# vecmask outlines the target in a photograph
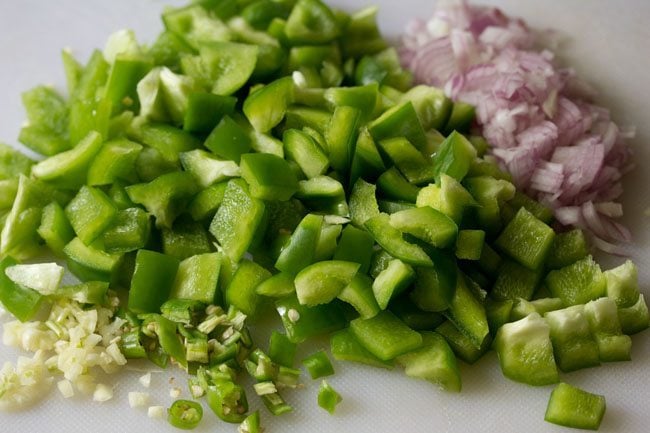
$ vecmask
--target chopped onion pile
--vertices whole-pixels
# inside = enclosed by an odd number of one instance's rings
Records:
[[[595,247],[611,253],[623,253],[619,242],[630,242],[630,231],[615,220],[623,214],[621,205],[615,201],[622,194],[621,176],[633,166],[630,160],[631,152],[624,139],[634,137],[634,131],[621,129],[612,121],[608,110],[592,103],[594,92],[586,83],[577,78],[573,70],[560,68],[554,62],[554,54],[546,49],[539,51],[533,47],[537,39],[522,20],[510,18],[495,8],[469,5],[465,0],[438,1],[433,17],[428,21],[416,20],[410,23],[403,36],[400,51],[402,63],[412,70],[416,81],[444,88],[449,97],[475,105],[477,122],[492,147],[491,151],[511,174],[515,183],[530,195],[553,209],[558,222],[564,225],[582,228],[592,233]]]

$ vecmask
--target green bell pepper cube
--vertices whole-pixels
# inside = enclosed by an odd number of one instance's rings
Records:
[[[294,360],[297,348],[297,345],[288,338],[287,335],[274,330],[271,334],[269,342],[269,351],[268,349],[269,356],[274,363],[291,368],[294,364]]]
[[[477,348],[481,347],[489,331],[485,308],[483,304],[471,291],[464,275],[459,273],[456,279],[456,288],[448,310],[444,312],[445,316],[455,325],[458,330],[468,337]]]
[[[324,136],[332,116],[330,112],[322,109],[298,106],[291,106],[286,111],[286,128],[300,130],[306,127],[309,127],[315,130],[319,133]]]
[[[366,221],[365,226],[374,238],[376,242],[390,254],[395,257],[411,265],[428,267],[432,266],[432,262],[428,255],[418,245],[412,244],[404,240],[401,232],[390,224],[390,217],[386,214],[381,214]]]
[[[455,262],[452,256],[442,253],[437,253],[433,261],[434,265],[430,268],[420,267],[415,268],[416,277],[413,289],[410,294],[410,298],[420,310],[432,312],[440,312],[448,309],[453,299],[457,284],[457,270]]]
[[[521,264],[532,270],[539,269],[542,265],[552,245],[555,234],[553,229],[535,217],[524,208],[520,208],[513,220],[506,226],[495,242],[496,247],[509,256]]]
[[[95,187],[83,186],[69,204],[65,207],[65,213],[72,227],[77,235],[86,245],[90,244],[102,234],[113,222],[117,214],[117,209],[105,193]]]
[[[481,345],[477,348],[474,344],[467,336],[457,329],[455,325],[449,321],[445,321],[435,328],[435,330],[438,334],[442,335],[456,356],[468,364],[473,364],[485,354],[490,348],[493,340],[490,334],[487,335]]]
[[[252,2],[241,11],[241,16],[254,28],[258,30],[266,30],[273,19],[278,18],[286,19],[288,16],[291,9],[288,3],[284,2],[265,1]]]
[[[117,211],[114,221],[103,233],[101,237],[106,251],[110,253],[124,253],[134,251],[145,247],[149,240],[151,233],[151,223],[150,216],[142,209],[135,207]]]
[[[454,221],[442,213],[428,206],[423,207],[418,207],[397,212],[390,215],[390,225],[403,232],[414,236],[438,248],[444,248],[452,244],[456,238],[457,233],[461,234],[465,231],[459,231]]]
[[[380,147],[410,183],[419,184],[428,183],[434,181],[435,177],[433,169],[433,165],[430,158],[426,157],[417,149],[404,137],[395,137],[379,141]]]
[[[288,107],[292,102],[294,98],[294,85],[292,77],[284,77],[272,82],[261,88],[251,93],[244,102],[243,111],[249,121],[258,132],[267,132],[280,123],[285,116]]]
[[[506,220],[503,216],[501,211],[506,209],[506,202],[514,196],[516,190],[514,185],[510,182],[502,179],[498,179],[488,176],[481,176],[464,179],[464,184],[468,190],[480,205],[475,211],[477,222],[488,234],[495,235],[501,232],[503,222]],[[536,226],[541,230],[544,225],[540,222],[543,225]]]
[[[363,228],[366,221],[379,215],[379,211],[376,196],[376,186],[367,182],[362,179],[358,179],[355,183],[350,194],[349,204],[351,221],[356,227]]]
[[[340,173],[345,174],[349,173],[354,152],[354,147],[356,143],[361,119],[361,111],[357,108],[346,106],[335,107],[332,117],[325,133],[325,137],[328,145],[329,153],[329,161],[333,169]]]
[[[474,106],[460,101],[455,101],[453,104],[452,109],[443,131],[444,135],[450,135],[455,131],[464,132],[470,128],[475,116],[475,110]]]
[[[314,306],[320,304],[328,303],[339,295],[344,288],[350,283],[360,267],[359,263],[329,260],[315,263],[310,265],[303,269],[297,274],[294,282],[298,299],[301,304],[308,306]]]
[[[39,310],[44,297],[36,291],[15,283],[6,275],[5,270],[9,267],[19,263],[11,257],[7,256],[0,260],[0,301],[3,307],[7,309],[12,315],[22,322],[30,320]]]
[[[105,89],[105,97],[111,102],[113,113],[117,114],[127,109],[138,112],[138,102],[136,88],[139,81],[153,68],[153,64],[151,60],[145,57],[137,57],[125,54],[120,54],[114,59]]]
[[[288,40],[291,45],[305,44],[318,45],[330,42],[337,38],[340,34],[340,30],[333,12],[323,3],[319,0],[299,0],[292,10],[286,22],[285,33]]]
[[[314,257],[314,261],[324,261],[332,259],[337,247],[337,242],[342,230],[342,223],[336,222],[331,224],[326,222],[321,226],[321,230],[316,247]]]
[[[319,388],[318,397],[318,405],[327,411],[331,414],[333,414],[337,405],[343,400],[339,393],[334,390],[327,382],[328,381],[323,380]]]
[[[239,265],[225,292],[225,300],[227,305],[235,307],[250,317],[255,314],[260,299],[255,290],[257,286],[265,280],[271,277],[271,273],[257,264],[248,260],[244,260]]]
[[[194,178],[201,188],[206,188],[216,183],[235,177],[241,176],[241,170],[236,162],[229,160],[223,160],[204,150],[200,149],[190,151],[182,153],[180,156],[181,164],[186,171],[192,174]]]
[[[455,254],[459,259],[470,260],[480,260],[485,239],[485,231],[481,230],[459,230],[456,241]]]
[[[445,95],[443,90],[433,87],[421,85],[408,90],[401,98],[400,102],[407,101],[411,101],[413,105],[424,130],[427,131],[431,129],[440,130],[446,124],[452,109],[452,101]]]
[[[34,125],[28,125],[21,128],[19,133],[18,140],[19,142],[36,153],[48,156],[52,156],[65,151],[69,150],[71,146],[69,141],[64,135],[57,135],[50,130]]]
[[[324,350],[320,350],[303,359],[302,363],[306,368],[309,374],[312,379],[317,379],[323,377],[329,376],[334,374],[334,369],[327,355]]]
[[[607,281],[601,270],[599,265],[595,263],[592,257],[589,256],[570,265],[551,272],[546,276],[546,284],[553,296],[562,299],[566,306],[582,304],[605,295],[607,287]]]
[[[402,200],[402,201],[414,203],[418,196],[420,189],[407,181],[397,169],[396,167],[392,167],[382,174],[381,174],[377,180],[377,186],[382,196],[391,199]]]
[[[154,64],[157,65],[166,66],[173,70],[177,70],[181,59],[182,55],[192,54],[193,52],[192,48],[188,45],[177,35],[169,31],[162,31],[153,43],[146,51],[147,55],[152,58]]]
[[[445,317],[438,313],[425,311],[418,308],[413,301],[409,298],[409,294],[404,294],[391,301],[388,309],[394,314],[403,322],[412,329],[420,331],[423,330],[432,330],[445,321]]]
[[[570,231],[556,234],[546,260],[546,267],[555,270],[568,266],[583,258],[587,257],[589,253],[589,248],[584,233],[581,229],[574,229]]]
[[[606,409],[605,396],[590,393],[578,388],[565,383],[559,383],[553,390],[549,399],[544,419],[548,422],[566,427],[582,429],[598,430]]]
[[[345,217],[349,217],[349,208],[345,198],[345,192],[343,186],[339,181],[327,176],[320,176],[304,181],[299,181],[299,188],[296,197],[300,199],[306,206],[315,211]]]
[[[262,433],[264,429],[261,427],[259,411],[256,411],[251,414],[242,422],[238,428],[242,433]],[[275,3],[273,2],[267,2],[270,3]]]
[[[3,223],[2,232],[0,236],[0,254],[5,255],[9,255],[20,260],[29,258],[38,253],[40,242],[37,232],[42,219],[42,210],[41,206],[45,204],[45,197],[39,195],[44,191],[37,191],[40,189],[37,183],[21,175],[19,181],[17,195],[11,210],[3,216]]]
[[[600,364],[598,345],[592,337],[588,320],[583,305],[576,305],[559,310],[547,312],[544,317],[550,328],[550,336],[554,351],[554,356],[559,368],[565,372],[595,366]]]
[[[61,255],[66,244],[72,240],[75,236],[74,232],[68,220],[62,207],[56,202],[52,202],[43,208],[41,223],[37,230],[39,235],[54,254]]]
[[[209,186],[198,193],[192,200],[189,205],[189,212],[193,220],[198,221],[212,220],[223,200],[223,199],[227,185],[227,181],[223,181]]]
[[[60,188],[76,189],[85,184],[88,170],[93,160],[102,147],[103,140],[101,135],[95,131],[91,131],[72,149],[57,154],[41,161],[32,167],[32,176]]]
[[[62,61],[66,78],[66,82],[69,96],[70,95],[74,94],[78,85],[81,75],[83,72],[83,67],[72,54],[71,50],[67,49],[63,49],[61,53]]]
[[[361,363],[381,368],[392,369],[394,364],[390,361],[383,361],[371,353],[360,344],[349,328],[346,328],[331,335],[330,340],[330,344],[332,356],[336,359]]]
[[[603,272],[607,282],[607,296],[615,301],[619,308],[628,307],[634,305],[637,301],[639,296],[638,277],[637,269],[634,263],[628,259],[625,263],[613,269]]]
[[[542,275],[541,270],[531,270],[523,266],[516,262],[507,259],[502,262],[498,272],[496,280],[491,290],[491,296],[495,299],[499,300],[523,298],[523,299],[530,300],[539,285]]]
[[[481,255],[478,261],[478,265],[481,270],[492,277],[496,276],[501,265],[502,261],[501,257],[498,254],[488,243],[484,243],[481,251]]]
[[[452,219],[456,224],[460,224],[467,209],[471,207],[477,206],[477,203],[469,192],[455,179],[445,174],[441,174],[439,184],[432,184],[421,189],[417,195],[416,202],[417,207],[423,207],[428,206],[443,213]]]
[[[379,313],[380,309],[373,291],[373,282],[371,278],[366,275],[358,272],[346,287],[341,291],[337,297],[341,300],[351,305],[359,314],[363,318],[369,318],[374,316]]]
[[[165,174],[180,170],[178,164],[166,161],[158,150],[145,146],[139,154],[135,164],[135,171],[141,182],[149,182]]]
[[[504,324],[497,332],[494,343],[494,347],[498,355],[502,371],[505,376],[513,380],[535,386],[548,385],[559,381],[558,373],[553,354],[553,349],[550,337],[550,327],[538,314],[534,313],[525,318],[515,322]]]
[[[406,101],[385,111],[381,116],[374,120],[368,125],[368,129],[374,140],[378,142],[385,139],[397,137],[404,137],[414,146],[418,149],[422,149],[426,146],[427,140],[424,130],[413,105],[412,101]]]
[[[640,294],[635,304],[631,306],[618,309],[618,315],[622,330],[622,332],[628,335],[632,335],[646,329],[650,326],[650,314],[643,294]]]
[[[184,152],[188,152],[201,147],[201,141],[189,133],[183,130],[167,124],[152,124],[146,123],[134,126],[128,132],[129,137],[136,141],[144,144],[159,151],[164,160],[173,165],[178,167],[180,160],[180,155]]]
[[[335,252],[333,258],[336,260],[341,260],[355,262],[361,264],[359,271],[365,274],[369,271],[372,256],[374,243],[374,239],[367,231],[359,229],[351,225],[347,225],[343,230]]]
[[[266,200],[277,200],[284,201],[289,200],[298,188],[298,180],[290,168],[288,163],[282,158],[272,154],[256,153],[242,155],[240,165],[242,176],[250,186],[251,195],[256,198]]]
[[[289,52],[288,65],[289,70],[310,71],[304,75],[311,74],[319,75],[318,74],[317,68],[321,67],[324,61],[331,61],[336,63],[340,63],[340,50],[336,44],[316,45],[292,46]],[[307,76],[307,85],[310,87],[322,87],[321,78],[318,76],[313,80]]]
[[[434,332],[421,332],[422,340],[422,347],[397,357],[397,363],[403,366],[407,376],[425,380],[438,386],[445,391],[454,392],[460,392],[461,388],[461,382],[460,371],[455,356],[448,344],[442,336]]]
[[[553,219],[553,213],[551,209],[536,201],[520,191],[517,191],[512,199],[507,203],[517,211],[522,207],[526,208],[530,213],[543,222],[547,224],[551,223]]]
[[[340,107],[344,106],[353,107],[360,111],[363,120],[369,120],[375,110],[379,96],[379,89],[377,83],[372,83],[364,86],[350,87],[332,87],[327,89],[324,96],[326,100],[332,108]]]
[[[387,47],[387,43],[382,37],[377,25],[376,16],[379,8],[375,6],[371,6],[362,9],[350,16],[349,21],[345,27],[344,33],[342,39],[342,48],[346,57],[358,58],[364,55],[370,55],[381,51]]]
[[[125,139],[119,139],[105,143],[95,157],[88,170],[87,179],[87,184],[91,186],[106,185],[114,183],[117,180],[127,181],[132,183],[137,182],[137,176],[135,170],[135,163],[142,149],[141,145]]]
[[[171,228],[173,223],[177,216],[183,212],[193,197],[198,191],[198,186],[194,178],[190,173],[184,172],[172,172],[161,176],[148,183],[137,184],[126,187],[126,191],[129,197],[134,203],[141,204],[156,218],[156,227],[161,228]]]
[[[222,253],[207,253],[191,256],[180,262],[171,291],[170,298],[175,299],[189,299],[203,302],[207,304],[215,304],[218,298],[217,293],[217,288],[222,261]]]
[[[382,173],[387,169],[374,141],[367,128],[363,127],[360,132],[356,144],[350,171],[350,184],[353,185],[358,178],[362,178],[373,181]]]
[[[216,155],[226,159],[232,160],[239,164],[242,153],[247,153],[251,148],[251,141],[245,130],[236,122],[230,117],[225,115],[209,135],[204,144],[206,147]]]
[[[434,172],[437,180],[442,173],[446,174],[461,182],[469,170],[471,163],[476,157],[476,150],[469,141],[462,135],[454,131],[445,140],[440,146],[434,158]]]
[[[172,229],[163,228],[161,233],[162,247],[162,252],[167,255],[182,260],[194,255],[208,253],[213,251],[213,244],[208,232],[204,225],[184,218],[180,220],[176,221]]]
[[[276,307],[286,331],[287,336],[289,340],[295,343],[300,343],[311,337],[330,333],[341,329],[345,327],[347,322],[342,309],[338,304],[334,303],[317,305],[313,307],[308,307],[301,304],[295,295],[276,300]]]
[[[387,267],[378,274],[372,284],[372,290],[378,305],[381,310],[385,310],[392,298],[400,294],[405,291],[415,279],[415,273],[412,267],[398,259],[394,259],[389,262]]]
[[[242,18],[235,17],[228,21],[229,28],[233,31],[235,38],[252,45],[258,49],[255,67],[252,78],[256,80],[268,80],[273,78],[278,74],[274,74],[286,63],[286,52],[280,45],[279,41],[266,32],[258,31],[253,28]]]
[[[16,179],[21,174],[28,176],[33,163],[35,162],[10,146],[0,143],[0,180]]]
[[[515,301],[511,299],[501,300],[495,300],[491,298],[487,298],[485,304],[486,314],[489,326],[490,333],[494,336],[498,330],[502,326],[506,323],[510,322],[511,314]]]
[[[77,143],[92,131],[96,131],[104,136],[112,108],[107,99],[103,101],[97,98],[101,88],[106,85],[110,66],[105,60],[102,52],[95,50],[80,75],[75,91],[71,95],[69,103],[70,108],[68,129],[71,143]]]
[[[158,312],[161,306],[169,297],[179,265],[179,260],[163,254],[148,250],[140,249],[136,255],[135,268],[131,283],[128,300],[128,306],[130,310],[139,313],[149,313]]]
[[[585,303],[584,310],[588,320],[591,333],[595,340],[598,346],[600,360],[604,362],[627,361],[631,359],[631,347],[632,341],[628,335],[623,335],[615,302],[609,298],[604,297]]]
[[[304,132],[296,129],[288,129],[283,136],[284,149],[287,157],[291,161],[295,161],[307,178],[313,178],[325,174],[330,165],[327,156],[311,136]]]
[[[246,44],[225,41],[223,42],[215,42],[208,45],[202,45],[200,48],[200,57],[210,81],[212,93],[219,95],[228,95],[232,94],[238,90],[249,80],[255,69],[260,48],[258,46]]]
[[[207,10],[199,4],[194,4],[180,8],[169,9],[163,13],[162,19],[166,29],[176,34],[180,37],[189,45],[195,49],[199,48],[202,44],[206,44],[230,39],[231,34],[228,28],[219,18],[210,16]]]
[[[281,272],[265,280],[256,287],[256,293],[259,295],[276,298],[280,298],[288,296],[296,292],[294,282],[295,275],[285,272]]]
[[[384,361],[391,360],[398,356],[418,348],[422,345],[422,336],[408,327],[389,311],[382,311],[373,317],[368,319],[363,319],[359,318],[350,322],[350,328],[353,334],[362,346],[378,358]]]
[[[119,254],[110,254],[92,245],[86,245],[77,237],[73,239],[64,247],[63,252],[66,257],[66,262],[69,270],[80,279],[83,281],[99,281],[114,282],[123,259],[123,255]]]
[[[233,96],[225,96],[212,93],[196,92],[189,95],[187,108],[183,122],[183,130],[196,133],[207,133],[213,130],[216,126],[225,116],[231,116],[234,112],[237,98]]]
[[[162,316],[173,322],[186,325],[197,326],[202,317],[204,316],[206,308],[206,304],[198,300],[186,299],[177,299],[171,298],[163,304],[160,308]],[[186,337],[191,337],[191,334],[186,334],[187,331],[184,326],[179,326],[179,332]]]
[[[539,314],[544,317],[546,313],[563,309],[563,303],[561,299],[548,297],[544,298],[540,298],[530,301],[518,297],[514,302],[510,316],[510,321],[515,321],[525,317],[534,312]]]
[[[47,86],[38,86],[34,88],[22,93],[21,98],[26,114],[27,120],[30,125],[36,125],[49,131],[54,134],[60,134],[64,132],[67,126],[68,116],[68,108],[65,100],[54,88]]]
[[[323,217],[318,215],[309,214],[304,217],[291,236],[289,243],[281,252],[275,264],[277,270],[295,275],[303,269],[313,263],[315,254],[323,223]]]

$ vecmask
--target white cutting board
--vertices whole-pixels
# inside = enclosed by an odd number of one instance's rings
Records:
[[[493,353],[471,366],[462,365],[463,392],[459,394],[446,394],[426,383],[407,378],[398,370],[387,372],[348,363],[336,363],[337,374],[328,380],[344,398],[333,417],[316,406],[317,382],[304,377],[305,389],[285,394],[296,411],[280,418],[273,418],[262,408],[263,423],[269,433],[342,432],[560,432],[568,430],[543,422],[543,417],[551,387],[534,388],[512,382],[502,377]],[[600,101],[612,108],[613,118],[621,124],[635,124],[639,132],[633,143],[640,168],[626,177],[624,201],[627,223],[632,229],[636,244],[629,249],[639,268],[642,290],[650,299],[650,218],[643,214],[650,206],[650,171],[646,167],[650,161],[650,79],[649,31],[650,1],[571,0],[541,1],[493,0],[486,2],[501,6],[506,13],[523,17],[534,27],[556,29],[569,38],[561,57],[601,91]],[[84,60],[94,47],[102,47],[109,33],[122,28],[133,28],[141,41],[151,41],[161,27],[159,15],[167,1],[145,0],[61,0],[53,1],[31,0],[14,1],[2,0],[0,7],[0,140],[14,145],[24,116],[20,103],[20,92],[40,83],[48,83],[64,89],[64,78],[60,61],[60,49],[68,45]],[[30,410],[15,414],[0,413],[0,430],[9,433],[118,432],[177,431],[164,421],[148,419],[145,410],[129,409],[127,401],[128,391],[145,391],[137,382],[139,372],[128,372],[114,378],[115,399],[101,405],[81,398],[63,400],[55,389],[44,402]],[[608,408],[601,427],[601,432],[646,432],[650,430],[650,331],[633,337],[633,362],[613,364],[563,375],[563,379],[587,390],[606,395]],[[408,20],[415,17],[428,18],[435,2],[423,0],[375,0],[381,7],[379,19],[385,34],[395,38]],[[172,376],[187,398],[184,375],[177,370],[153,374],[152,404],[168,406],[173,400],[168,394]],[[197,432],[235,432],[237,427],[218,422],[206,406],[204,421]],[[333,0],[331,4],[350,10],[371,4],[373,0]],[[0,362],[16,359],[17,351],[1,347]],[[303,355],[325,344],[321,342],[303,350]],[[260,405],[250,391],[249,396],[255,407]]]

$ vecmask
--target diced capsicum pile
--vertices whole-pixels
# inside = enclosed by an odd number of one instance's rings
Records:
[[[119,347],[126,359],[147,358],[163,368],[171,361],[190,372],[189,388],[194,399],[204,398],[216,416],[250,433],[260,431],[259,412],[249,413],[247,396],[237,372],[246,371],[256,382],[254,390],[273,416],[292,411],[279,392],[298,385],[301,371],[294,364],[296,345],[315,336],[330,335],[332,357],[387,368],[401,364],[408,376],[424,379],[452,392],[462,389],[457,358],[471,364],[493,347],[506,377],[535,386],[556,383],[563,372],[630,358],[631,335],[648,327],[649,315],[632,262],[604,273],[593,260],[581,230],[555,233],[550,211],[518,191],[490,157],[484,157],[486,140],[468,133],[475,111],[463,102],[452,103],[439,88],[411,85],[411,77],[377,30],[374,7],[351,15],[332,10],[318,0],[207,0],[163,13],[164,30],[151,46],[139,45],[130,31],[118,32],[82,66],[69,52],[63,52],[69,98],[42,86],[23,94],[29,123],[21,131],[20,142],[46,158],[36,163],[8,147],[1,147],[0,202],[2,209],[0,301],[20,321],[30,320],[45,301],[63,297],[87,307],[108,302],[107,293],[121,293],[126,301],[116,313],[120,325]],[[604,411],[604,400],[563,383],[554,391],[546,420],[575,427],[597,428]],[[268,354],[259,349],[249,332],[245,320],[255,320],[267,303],[274,303],[285,330],[272,332]],[[203,415],[201,405],[180,399],[169,410],[169,422],[180,428],[193,428]],[[83,283],[60,288],[62,269],[54,264],[20,265],[48,248]],[[303,361],[313,380],[334,373],[326,353],[317,352]],[[342,397],[323,380],[317,402],[331,413]]]

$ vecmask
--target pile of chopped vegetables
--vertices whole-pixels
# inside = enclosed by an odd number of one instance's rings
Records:
[[[273,416],[293,411],[282,395],[300,386],[302,372],[295,363],[297,345],[317,336],[329,336],[331,357],[383,368],[403,367],[406,374],[454,393],[462,390],[458,359],[471,364],[493,348],[506,378],[532,385],[558,384],[560,373],[630,358],[631,335],[648,328],[650,318],[632,261],[604,273],[591,256],[583,231],[554,232],[552,211],[516,188],[487,152],[486,139],[469,133],[475,108],[448,98],[440,88],[412,85],[411,73],[401,68],[397,51],[386,44],[375,25],[376,7],[351,14],[332,10],[318,0],[257,0],[244,5],[234,0],[210,0],[163,12],[164,30],[151,46],[140,45],[131,31],[119,31],[83,65],[64,50],[68,98],[43,85],[23,94],[28,120],[18,139],[45,159],[35,162],[8,146],[0,147],[0,208],[3,212],[0,239],[0,302],[18,320],[5,325],[3,342],[36,353],[0,370],[0,409],[34,403],[55,380],[64,398],[79,391],[100,402],[112,398],[112,387],[96,382],[96,367],[110,373],[130,360],[144,358],[161,368],[173,365],[188,372],[191,400],[177,400],[166,410],[169,423],[188,430],[200,423],[205,405],[224,422],[240,424],[239,432],[261,432],[259,411],[250,411],[247,395],[253,392]],[[562,383],[553,391],[546,415],[548,422],[597,429],[605,410],[604,398]],[[331,414],[343,398],[324,378],[335,372],[329,354],[319,350],[301,361],[312,380],[321,380],[317,403]],[[283,324],[283,331],[271,330],[267,352],[252,336],[248,324],[258,321],[271,304]],[[55,263],[31,263],[46,252],[61,260],[81,283],[62,286],[64,268]],[[130,392],[128,401],[134,408],[150,404],[147,393]],[[149,416],[165,416],[164,407],[150,406]],[[249,389],[244,374],[256,383]]]
[[[437,1],[435,13],[428,21],[414,20],[403,35],[400,51],[402,63],[412,70],[417,82],[443,87],[448,96],[475,106],[477,122],[481,131],[492,147],[490,151],[510,173],[517,187],[553,209],[557,221],[566,226],[583,228],[592,234],[595,245],[606,252],[624,254],[619,244],[632,240],[629,230],[614,220],[622,216],[623,210],[617,200],[622,193],[621,176],[631,169],[630,150],[624,139],[634,136],[634,130],[620,128],[612,121],[608,110],[593,103],[594,90],[578,78],[572,69],[560,68],[554,61],[554,54],[548,50],[535,47],[538,39],[522,20],[510,18],[495,8],[470,5],[465,0]]]

